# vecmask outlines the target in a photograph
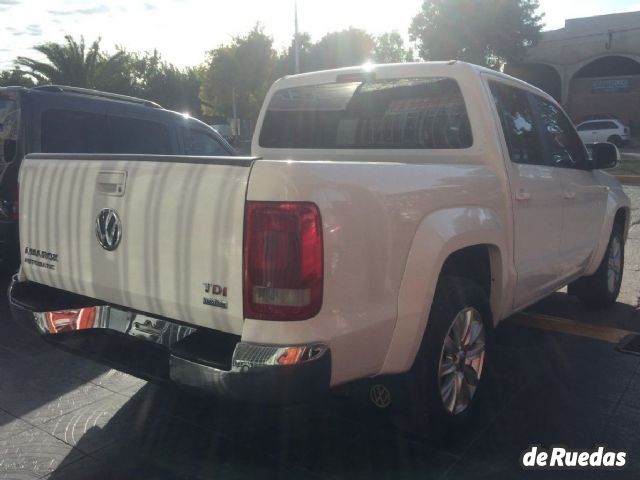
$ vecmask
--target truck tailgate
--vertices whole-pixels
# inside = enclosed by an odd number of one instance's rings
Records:
[[[133,309],[239,335],[243,326],[242,278],[242,259],[244,203],[252,159],[240,158],[167,157],[134,155],[32,154],[25,159],[20,172],[20,242],[22,253],[22,273],[26,279]]]

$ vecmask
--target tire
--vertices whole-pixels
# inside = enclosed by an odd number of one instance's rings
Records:
[[[619,148],[623,146],[623,141],[621,137],[617,135],[611,135],[607,140],[607,142],[612,143],[617,147]]]
[[[460,277],[442,277],[438,284],[427,326],[421,346],[409,376],[412,393],[414,424],[419,425],[425,422],[432,434],[442,441],[448,441],[458,437],[469,426],[483,389],[484,377],[481,373],[486,372],[492,325],[492,315],[487,295],[482,288],[473,281]],[[469,330],[462,328],[469,324]]]
[[[569,294],[577,296],[581,302],[588,307],[601,309],[606,308],[614,304],[619,294],[624,270],[624,247],[623,230],[619,225],[615,225],[613,229],[603,258],[596,272],[589,276],[582,277],[569,285]]]

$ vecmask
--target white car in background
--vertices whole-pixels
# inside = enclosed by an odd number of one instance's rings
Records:
[[[608,142],[612,143],[619,147],[624,145],[630,138],[629,128],[620,121],[616,119],[602,119],[598,120],[592,120],[583,122],[577,125],[578,134],[585,144]]]

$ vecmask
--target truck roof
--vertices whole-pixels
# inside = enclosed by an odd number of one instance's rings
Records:
[[[488,73],[492,75],[501,77],[520,84],[524,87],[535,90],[545,97],[550,97],[547,93],[521,80],[501,72],[477,65],[457,60],[443,61],[415,62],[387,64],[373,64],[369,63],[362,65],[286,76],[276,81],[274,85],[277,89],[299,86],[313,85],[325,83],[331,83],[348,80],[351,75],[357,81],[358,75],[363,81],[368,78],[382,80],[403,77],[444,76],[456,79],[463,77],[477,76],[482,73]]]

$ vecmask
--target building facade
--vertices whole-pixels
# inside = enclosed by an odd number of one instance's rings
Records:
[[[540,42],[529,50],[523,63],[505,65],[505,72],[535,85],[549,93],[563,105],[576,123],[594,115],[614,115],[631,127],[632,134],[640,137],[640,11],[566,20],[564,28],[543,33]]]

